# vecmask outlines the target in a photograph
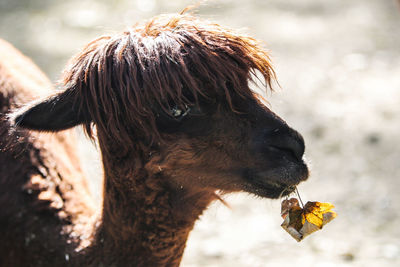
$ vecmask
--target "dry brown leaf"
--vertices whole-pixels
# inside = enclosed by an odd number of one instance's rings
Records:
[[[299,242],[307,236],[318,230],[322,229],[323,226],[335,218],[337,214],[333,211],[330,210],[335,207],[331,203],[307,202],[303,209],[301,208],[297,199],[295,198],[291,198],[282,202],[281,211],[281,215],[284,220],[281,226],[295,239]]]

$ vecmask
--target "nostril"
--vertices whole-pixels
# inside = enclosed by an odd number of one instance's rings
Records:
[[[297,132],[294,132],[294,135],[292,139],[293,141],[292,148],[293,152],[298,159],[301,160],[304,154],[305,150],[305,145],[303,137]]]
[[[277,150],[282,151],[293,156],[294,158],[298,160],[302,160],[303,153],[299,152],[301,151],[297,149],[293,149],[293,147],[285,147],[273,145],[271,147]]]
[[[283,151],[292,155],[298,160],[302,160],[305,150],[305,146],[303,138],[299,133],[295,132],[292,133],[288,135],[278,137],[280,138],[275,139],[273,143],[270,144],[270,146],[276,149]]]

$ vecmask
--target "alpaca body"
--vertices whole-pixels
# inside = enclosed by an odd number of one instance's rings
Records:
[[[39,97],[51,94],[52,85],[42,72],[27,58],[5,41],[0,40],[0,53],[2,57],[0,64],[0,207],[0,266],[58,266],[54,263],[64,262],[68,256],[80,242],[79,237],[85,230],[88,220],[94,213],[94,207],[87,188],[76,152],[75,135],[70,131],[44,135],[20,129],[14,131],[6,117],[10,109]]]
[[[188,236],[196,220],[213,200],[220,199],[219,194],[243,191],[267,198],[275,198],[292,192],[296,184],[308,178],[308,169],[302,158],[305,149],[302,137],[262,103],[258,95],[250,89],[248,83],[254,73],[259,71],[268,86],[275,77],[267,54],[255,39],[235,33],[216,24],[200,20],[191,15],[161,15],[114,36],[103,36],[88,44],[70,63],[65,72],[60,91],[13,111],[8,121],[4,113],[42,94],[30,88],[50,87],[46,78],[21,85],[26,73],[34,72],[29,77],[44,77],[32,63],[6,44],[12,56],[9,61],[23,61],[18,72],[4,64],[0,66],[0,95],[1,99],[0,150],[0,225],[5,232],[0,234],[0,266],[179,266]],[[90,137],[96,131],[104,169],[102,205],[94,205],[83,177],[72,134],[63,131],[82,124]],[[27,131],[20,128],[57,133],[44,134]]]

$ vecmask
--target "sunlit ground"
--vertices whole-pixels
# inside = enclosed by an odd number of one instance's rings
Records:
[[[394,0],[338,0],[334,1],[316,0],[296,0],[240,1],[211,1],[197,10],[199,15],[250,34],[262,40],[271,53],[282,90],[278,86],[275,94],[268,94],[270,106],[305,136],[307,147],[306,154],[312,169],[310,180],[298,187],[303,199],[335,203],[338,217],[321,231],[298,243],[281,229],[280,201],[259,199],[246,194],[234,195],[227,198],[231,210],[217,202],[208,210],[197,224],[190,237],[182,266],[253,266],[303,266],[307,267],[350,266],[400,266],[400,121],[400,11]],[[139,20],[161,13],[180,11],[192,1],[151,0],[143,1],[56,1],[52,0],[32,1],[0,0],[0,37],[8,40],[32,58],[56,82],[66,61],[86,43],[98,35],[119,31]],[[99,165],[89,144],[83,150],[88,171],[93,178],[93,190],[98,193]]]

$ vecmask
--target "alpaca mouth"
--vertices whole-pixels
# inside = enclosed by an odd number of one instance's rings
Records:
[[[267,198],[271,198],[273,199],[282,197],[290,194],[295,191],[296,186],[294,185],[289,185],[281,183],[271,182],[267,182],[265,183],[252,183],[245,186],[245,191],[256,195],[260,197]]]
[[[264,198],[277,198],[291,194],[299,183],[306,180],[309,176],[309,172],[306,163],[300,163],[288,166],[264,171],[260,171],[256,172],[250,170],[246,170],[243,176],[246,181],[243,189],[248,192]]]

